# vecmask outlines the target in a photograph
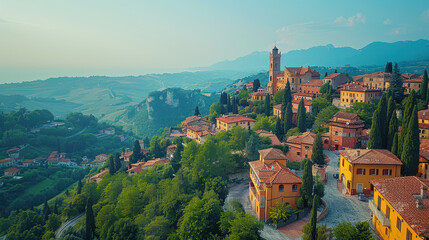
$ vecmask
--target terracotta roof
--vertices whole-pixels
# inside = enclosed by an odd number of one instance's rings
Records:
[[[267,92],[254,92],[250,94],[253,96],[265,96],[269,93]]]
[[[159,158],[151,160],[147,161],[144,165],[141,166],[143,167],[147,167],[160,164],[164,164],[170,162],[168,159],[162,158]]]
[[[297,144],[306,144],[313,145],[315,138],[316,140],[317,135],[314,133],[308,132],[306,132],[301,135],[296,136],[292,136],[288,138],[287,139],[286,143]]]
[[[205,131],[198,132],[197,134],[201,137],[208,135],[216,135],[216,133],[209,131],[203,130]]]
[[[133,153],[133,151],[129,151],[129,152],[123,154],[122,157],[130,157]]]
[[[206,131],[210,130],[210,127],[206,125],[190,125],[186,128],[189,130],[191,130],[195,132],[199,132]]]
[[[17,151],[21,149],[18,148],[11,148],[13,149],[8,149],[7,152]]]
[[[211,122],[210,121],[206,119],[201,117],[202,116],[198,116],[192,115],[194,116],[187,117],[183,122],[182,120],[181,126],[182,128],[187,127],[190,123],[199,121],[200,122],[202,123],[195,123],[198,124],[211,124]]]
[[[83,164],[81,165],[86,164],[89,162],[85,160],[83,161],[79,164]]]
[[[287,160],[286,156],[284,154],[280,149],[273,148],[270,148],[261,150],[258,151],[261,157],[265,160]]]
[[[401,76],[401,78],[406,79],[410,79],[419,78],[420,76],[416,74],[412,73],[402,73]]]
[[[281,143],[277,136],[274,133],[266,131],[267,130],[258,130],[254,132],[259,135],[261,137],[269,137],[271,141],[272,144],[275,145],[281,145]]]
[[[402,81],[405,83],[422,83],[422,79],[418,78],[414,78],[416,79],[409,79]]]
[[[429,120],[429,109],[425,109],[425,110],[418,111],[418,119],[420,119]]]
[[[94,180],[99,178],[103,178],[103,176],[109,172],[109,169],[105,169],[105,170],[89,178],[89,180]]]
[[[379,71],[381,72],[376,72],[368,74],[365,74],[364,77],[390,77],[391,75],[390,73]]]
[[[303,76],[304,75],[308,72],[312,73],[312,75],[313,77],[320,76],[318,72],[313,70],[311,70],[309,66],[305,67],[301,66],[302,67],[285,67],[285,71],[289,72],[290,74],[295,75]]]
[[[4,172],[11,173],[16,173],[20,171],[20,169],[16,168],[9,168],[4,171]]]
[[[136,166],[134,167],[133,167],[127,170],[126,172],[140,173],[144,171],[143,170],[141,167],[137,166]]]
[[[409,176],[407,177],[403,177],[371,180],[370,182],[379,193],[384,197],[387,202],[389,202],[396,211],[411,228],[420,236],[429,237],[429,198],[422,199],[422,209],[418,209],[416,206],[417,197],[420,197],[420,192],[422,187],[428,188],[429,180],[420,179],[414,176]]]
[[[324,78],[325,79],[331,79],[336,77],[342,74],[340,73],[333,73]]]
[[[31,163],[34,161],[31,159],[26,159],[22,162],[25,163]]]
[[[256,161],[249,162],[249,164],[254,171],[254,172],[262,183],[269,184],[285,184],[302,183],[302,179],[295,173],[285,166],[275,161],[269,164],[264,163],[258,160]]]
[[[6,162],[9,162],[15,159],[13,158],[4,158],[6,159],[2,159],[1,158],[0,163]]]
[[[316,79],[312,79],[314,80],[311,80],[307,83],[302,84],[302,86],[306,86],[321,87],[319,86],[323,85],[323,80]]]
[[[274,105],[273,108],[281,110],[281,105],[283,104],[276,104],[278,105]]]
[[[340,150],[339,153],[349,162],[353,164],[368,164],[389,165],[403,165],[399,158],[397,158],[394,154],[389,151],[385,149],[351,149],[349,150]]]
[[[227,116],[216,118],[218,120],[225,123],[231,123],[244,121],[255,122],[257,121],[254,119],[243,116],[237,115],[230,115],[232,116]]]
[[[341,91],[348,91],[365,92],[381,92],[381,90],[373,89],[369,89],[368,87],[358,84],[352,83],[348,83],[346,84],[341,86]]]
[[[340,111],[336,113],[333,117],[334,118],[341,118],[351,120],[353,120],[360,117],[357,114],[344,112]]]
[[[102,157],[108,158],[108,155],[103,153],[98,155],[95,157],[99,157],[97,156]]]
[[[304,98],[303,97],[304,105],[307,106],[311,106],[312,105],[312,101],[308,100]],[[293,100],[292,103],[299,104],[301,100]]]

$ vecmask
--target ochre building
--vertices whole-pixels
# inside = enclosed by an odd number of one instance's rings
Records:
[[[394,154],[387,150],[383,149],[354,149],[350,150],[339,150],[340,158],[339,181],[343,194],[348,195],[353,195],[363,193],[366,195],[371,195],[372,188],[369,180],[389,178],[400,177],[402,163]]]
[[[250,168],[250,175],[251,181],[249,184],[249,196],[252,207],[257,216],[258,220],[267,221],[270,217],[270,209],[277,203],[283,202],[289,204],[292,208],[296,209],[296,200],[300,195],[302,180],[299,176],[286,167],[287,159],[281,150],[272,148],[260,150],[260,160],[249,162]]]
[[[357,114],[342,112],[338,112],[328,121],[329,131],[321,136],[329,137],[330,145],[331,145],[330,150],[339,150],[349,148],[355,148],[355,147],[361,136],[365,121],[364,123]]]
[[[215,119],[217,120],[216,129],[216,131],[227,131],[232,129],[233,127],[238,126],[242,127],[246,129],[253,129],[255,121],[257,120],[254,119],[239,115],[226,115]]]
[[[381,94],[381,90],[373,89],[360,85],[352,83],[344,85],[343,86],[340,91],[340,106],[343,107],[349,107],[353,105],[353,103],[358,102],[371,102],[374,98],[378,98]]]

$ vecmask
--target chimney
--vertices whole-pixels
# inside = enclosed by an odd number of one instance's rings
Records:
[[[420,193],[421,199],[426,199],[427,197],[427,188],[426,186],[422,184],[421,186],[421,190],[420,188],[421,192]]]
[[[422,199],[421,198],[417,198],[416,201],[416,208],[418,209],[422,209],[423,208]]]
[[[357,150],[357,156],[360,156],[360,150]]]

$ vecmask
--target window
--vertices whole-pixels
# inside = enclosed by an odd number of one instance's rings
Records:
[[[365,175],[365,169],[361,168],[357,168],[357,172],[356,170],[357,175]]]
[[[370,169],[369,171],[369,175],[378,175],[378,169]]]
[[[407,229],[406,238],[406,240],[412,240],[412,233],[408,230],[410,229]]]
[[[396,226],[399,231],[401,231],[401,221],[399,217],[397,217],[397,219]]]
[[[300,154],[300,152],[297,152],[298,157]]]
[[[344,159],[342,159],[342,165],[344,168]]]
[[[390,169],[383,169],[382,175],[388,176],[392,175],[392,170]]]
[[[297,192],[298,190],[298,185],[294,184],[292,187],[292,192]]]
[[[349,170],[351,173],[351,165],[349,165]]]
[[[377,209],[380,210],[381,208],[381,200],[382,202],[381,196],[378,196],[378,200]]]
[[[386,218],[389,219],[390,219],[390,208],[386,203]]]
[[[261,200],[260,207],[263,208],[265,207],[265,196],[261,196]]]
[[[284,192],[284,185],[279,185],[279,192]]]
[[[305,149],[308,150],[309,148],[309,146],[305,146]]]

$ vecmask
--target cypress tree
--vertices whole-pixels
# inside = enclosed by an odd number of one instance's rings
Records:
[[[78,181],[77,190],[77,194],[81,194],[82,188],[82,184],[81,180]]]
[[[334,73],[338,73],[336,68],[334,72]]]
[[[390,120],[392,116],[392,114],[396,114],[396,105],[394,101],[392,96],[387,95],[386,98],[388,98],[387,112],[387,116],[386,120],[390,122]]]
[[[408,124],[407,131],[408,132],[400,134],[406,134],[406,136],[403,143],[404,143],[401,155],[401,160],[404,164],[403,171],[404,174],[410,176],[414,176],[418,173],[419,157],[419,150],[420,146],[419,135],[418,119],[417,112],[417,106],[414,106],[412,114]]]
[[[130,159],[130,164],[135,163],[143,159],[143,154],[141,152],[141,147],[138,140],[135,140],[133,148],[133,153]]]
[[[290,88],[290,84],[289,81],[287,81],[283,97],[282,101],[281,110],[282,114],[284,115],[286,111],[287,105],[288,104],[292,102],[292,97]]]
[[[220,111],[219,109],[220,113],[218,114],[225,114],[225,109],[223,104],[220,104]]]
[[[297,127],[299,128],[300,132],[304,132],[306,130],[305,125],[306,127],[306,112],[304,103],[304,99],[302,97],[298,107],[297,116]]]
[[[386,149],[391,150],[394,142],[395,133],[396,135],[398,131],[398,122],[396,116],[396,114],[392,114],[391,117],[390,122],[389,120],[389,125],[387,137],[387,144]]]
[[[268,118],[270,115],[271,108],[270,103],[270,96],[271,95],[267,94],[265,100],[265,114]]]
[[[234,96],[233,101],[234,99],[233,103],[234,102],[233,108],[233,112],[234,114],[238,114],[238,106],[239,102],[238,98]]]
[[[417,104],[414,90],[412,90],[410,94],[407,99],[406,99],[404,104],[405,106],[402,122],[402,126],[401,133],[398,140],[398,156],[402,156],[402,148],[404,147],[403,143],[408,131],[408,124],[414,107]]]
[[[311,216],[310,223],[310,228],[311,226],[310,233],[310,239],[312,240],[316,240],[317,238],[317,211],[319,199],[317,195],[314,195],[312,206]]]
[[[404,89],[402,80],[401,80],[399,68],[397,63],[395,63],[395,66],[392,72],[392,75],[389,90],[393,97],[396,103],[400,104],[402,100],[404,95]]]
[[[389,124],[389,120],[391,119],[387,119],[387,103],[386,96],[387,95],[383,94],[378,104],[379,117],[380,129],[382,143],[380,148],[381,148],[385,149],[387,145],[387,136]]]
[[[292,128],[292,118],[293,114],[292,109],[292,104],[290,103],[289,102],[286,108],[286,111],[284,115],[284,124],[283,131],[285,135],[289,129]]]
[[[328,75],[327,71],[326,73],[325,71],[325,77],[324,75],[325,79]]]
[[[44,220],[47,221],[49,217],[49,216],[51,213],[51,211],[47,202],[48,201],[45,201],[43,209],[44,216]]]
[[[226,106],[227,113],[233,112],[232,111],[232,109],[230,96],[228,93],[227,98],[227,108]]]
[[[422,84],[420,88],[420,91],[421,99],[425,100],[427,102],[429,101],[426,99],[428,90],[428,79],[427,70],[425,70],[423,76],[422,80]]]
[[[109,172],[112,176],[113,175],[116,173],[115,160],[113,155],[111,154],[110,154],[107,161],[108,161],[109,168]]]
[[[371,128],[369,138],[367,147],[369,148],[367,149],[378,149],[382,148],[382,126],[380,120],[380,116],[379,109],[376,109],[376,110],[373,115]]]
[[[144,141],[144,146],[142,146],[146,149],[148,149],[150,146],[150,141],[148,137],[146,136],[143,141]]]
[[[283,129],[282,122],[280,118],[277,118],[276,125],[276,129],[275,133],[279,140],[282,140],[284,134]]]
[[[54,214],[58,214],[58,211],[57,204],[55,201],[53,212]]]
[[[200,112],[198,106],[196,106],[194,113],[195,116],[199,116],[200,114]]]
[[[119,171],[121,167],[121,165],[120,154],[118,153],[116,153],[114,158],[115,164],[114,163],[116,171],[115,172]]]
[[[311,160],[316,164],[324,165],[325,163],[323,152],[323,145],[322,140],[320,134],[317,134],[316,138],[314,141],[312,151]]]
[[[388,73],[392,73],[392,62],[387,62],[385,68],[385,72]]]
[[[397,157],[401,157],[399,156],[398,155],[398,133],[396,132],[393,139],[391,150],[391,152],[397,156]]]
[[[171,164],[175,172],[176,172],[180,169],[181,165],[180,163],[181,159],[181,153],[184,149],[183,145],[181,142],[177,144],[177,147],[173,155],[173,157],[171,161]]]
[[[302,178],[301,193],[301,197],[303,198],[305,206],[309,206],[309,200],[311,200],[313,191],[313,181],[312,168],[312,164],[310,160],[308,159],[304,159],[303,162],[304,167],[303,168]]]
[[[260,86],[260,82],[259,79],[255,79],[253,82],[253,92],[257,92]]]
[[[88,198],[86,206],[86,210],[85,214],[86,216],[85,220],[86,226],[86,240],[92,240],[95,236],[95,221],[93,212],[92,205],[90,198]]]

